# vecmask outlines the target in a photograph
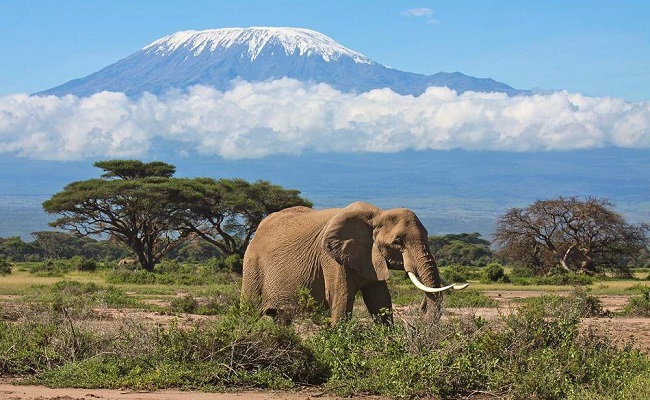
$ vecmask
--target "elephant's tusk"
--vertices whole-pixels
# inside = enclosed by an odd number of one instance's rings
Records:
[[[432,288],[425,285],[418,280],[416,276],[413,272],[407,272],[408,275],[411,280],[416,287],[421,290],[428,293],[436,293],[444,291],[454,287],[453,283],[452,285],[451,285],[439,288]]]
[[[464,283],[466,284],[454,284],[452,285],[454,290],[462,290],[468,287],[469,285],[469,283]],[[445,279],[441,277],[441,280],[444,285],[449,285],[449,282]]]

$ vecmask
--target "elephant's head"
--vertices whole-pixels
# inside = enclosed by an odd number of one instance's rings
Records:
[[[429,319],[438,317],[441,303],[441,292],[450,288],[463,289],[467,285],[454,285],[442,286],[442,281],[434,258],[429,249],[427,231],[414,213],[407,209],[382,210],[370,204],[358,202],[347,207],[329,221],[323,239],[323,245],[326,251],[342,265],[356,270],[363,278],[371,280],[386,280],[389,276],[389,269],[405,270],[415,285],[426,294],[420,308],[425,318]]]

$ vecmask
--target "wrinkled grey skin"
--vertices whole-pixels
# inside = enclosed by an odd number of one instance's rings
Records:
[[[437,288],[441,286],[439,271],[427,243],[427,231],[413,212],[406,209],[382,210],[370,204],[358,202],[341,209],[314,210],[304,207],[293,207],[270,215],[262,221],[245,254],[243,268],[242,299],[256,303],[265,314],[287,321],[298,302],[298,291],[306,289],[317,302],[330,309],[333,323],[350,316],[356,293],[360,290],[369,313],[387,324],[392,322],[392,315],[383,311],[393,309],[386,281],[389,276],[389,268],[414,272],[425,285]],[[425,319],[439,317],[441,294],[426,293],[421,308]]]

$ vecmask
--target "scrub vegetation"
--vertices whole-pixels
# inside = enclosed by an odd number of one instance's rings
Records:
[[[34,275],[41,263],[12,263],[13,272],[0,278],[12,288],[0,305],[0,377],[20,377],[23,384],[41,384],[54,387],[158,389],[167,388],[214,391],[247,388],[293,389],[308,386],[336,395],[374,394],[398,398],[455,398],[480,393],[510,398],[641,399],[649,395],[650,357],[629,343],[615,343],[608,337],[580,328],[583,317],[606,316],[597,297],[585,289],[558,286],[569,295],[549,294],[516,304],[516,308],[488,319],[471,312],[473,308],[496,307],[496,302],[481,290],[470,289],[445,296],[446,313],[438,323],[425,323],[418,319],[415,305],[422,295],[398,273],[394,273],[389,285],[397,308],[402,310],[391,327],[377,324],[361,311],[356,318],[331,326],[326,313],[306,299],[294,325],[282,326],[239,303],[239,275],[217,263],[197,264],[163,261],[158,272],[140,272],[158,277],[117,281],[115,265],[100,263],[93,271],[81,271],[68,266],[59,278]],[[648,313],[648,288],[640,281],[628,281],[629,305],[614,318]],[[511,290],[521,286],[475,277],[469,280],[474,286],[507,285]],[[213,277],[202,282],[185,277],[192,270],[197,277]],[[79,263],[73,259],[56,261],[59,265]]]

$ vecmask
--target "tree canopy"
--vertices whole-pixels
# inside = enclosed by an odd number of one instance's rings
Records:
[[[632,261],[646,250],[648,245],[648,225],[634,225],[627,223],[623,216],[613,211],[613,205],[605,199],[589,198],[582,200],[575,197],[565,198],[560,197],[555,199],[538,201],[526,208],[511,208],[498,221],[495,236],[495,242],[499,247],[498,254],[532,269],[539,274],[547,274],[557,267],[564,271],[583,272],[589,274],[610,270],[627,271]]]
[[[440,266],[455,265],[462,265],[482,267],[493,261],[495,257],[490,247],[490,242],[482,237],[477,231],[473,233],[450,234],[442,236],[433,236],[429,237],[429,245],[437,261]]]
[[[241,179],[224,179],[216,180],[209,178],[199,178],[186,181],[187,189],[180,194],[179,203],[190,212],[190,216],[185,222],[185,228],[219,248],[226,255],[236,254],[243,255],[255,231],[263,218],[272,213],[289,207],[301,205],[311,207],[312,203],[301,197],[299,191],[286,189],[278,185],[274,185],[267,181],[259,181],[251,183]]]
[[[164,256],[190,238],[201,237],[217,247],[226,255],[233,254],[242,255],[261,220],[270,213],[295,205],[312,205],[299,196],[299,191],[285,189],[265,181],[259,181],[252,184],[240,179],[184,178],[174,178],[175,166],[158,161],[146,163],[136,160],[108,160],[93,164],[105,171],[100,178],[71,183],[42,204],[46,212],[60,216],[49,225],[69,230],[81,235],[106,235],[131,249],[144,269],[151,270]]]

